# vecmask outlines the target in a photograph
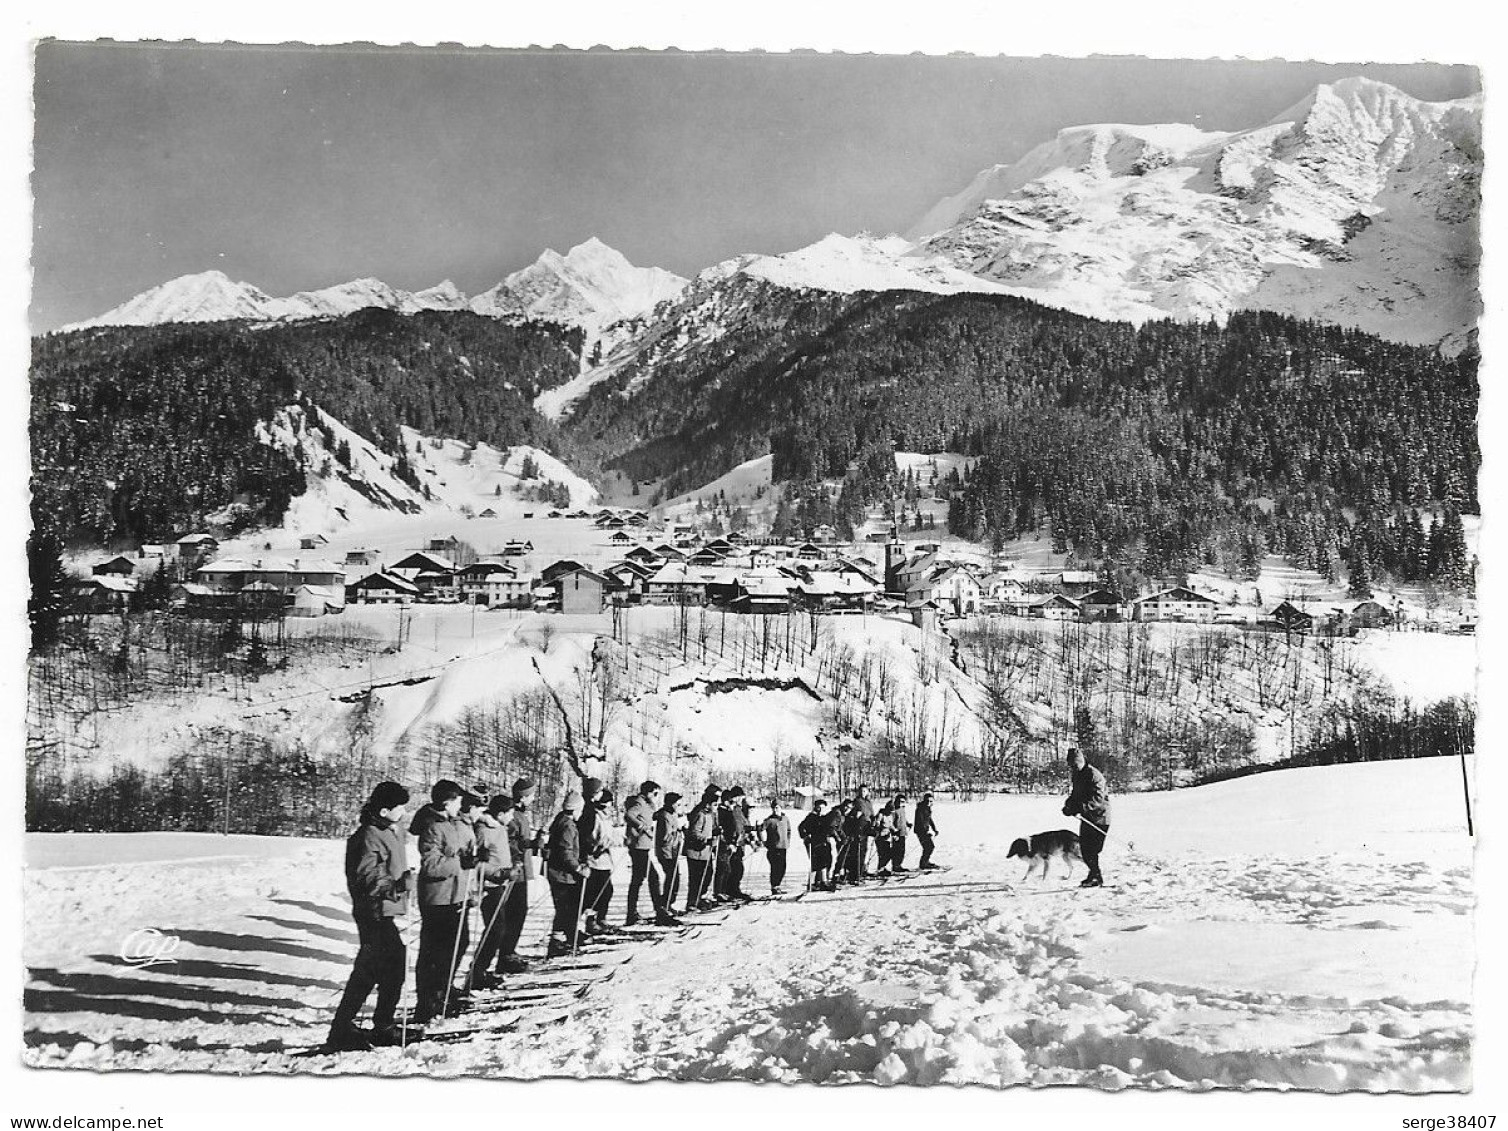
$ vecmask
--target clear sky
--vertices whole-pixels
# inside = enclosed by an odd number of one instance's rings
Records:
[[[36,53],[32,330],[47,330],[103,311],[168,278],[215,267],[278,296],[370,275],[404,289],[419,289],[448,277],[473,295],[539,255],[597,235],[636,262],[690,274],[736,253],[789,251],[831,232],[900,231],[987,165],[1013,160],[1063,126],[1102,121],[1184,121],[1219,130],[1258,125],[1297,101],[1318,83],[1363,73],[1432,100],[1477,92],[1479,74],[1469,67],[888,56],[502,52],[411,48],[292,48],[43,43]]]

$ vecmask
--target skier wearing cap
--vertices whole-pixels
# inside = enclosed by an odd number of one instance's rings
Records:
[[[743,806],[744,792],[741,786],[734,786],[727,791],[717,815],[721,843],[718,854],[718,878],[720,882],[719,893],[726,901],[748,902],[752,897],[743,891],[744,854],[748,831],[747,818]]]
[[[656,814],[662,795],[661,787],[653,780],[645,780],[638,791],[625,805],[625,842],[630,856],[631,870],[627,899],[626,926],[639,922],[638,900],[642,886],[647,876],[657,925],[675,926],[680,924],[670,913],[659,866],[655,857],[656,827]]]
[[[678,892],[680,881],[679,859],[683,848],[686,820],[680,810],[681,794],[669,791],[664,796],[663,806],[654,814],[655,844],[654,852],[657,865],[664,877],[663,904],[669,916]]]
[[[1110,803],[1107,783],[1102,772],[1089,764],[1078,748],[1069,748],[1066,759],[1070,773],[1071,791],[1062,809],[1064,816],[1080,816],[1080,852],[1089,872],[1080,887],[1099,887],[1104,885],[1098,861],[1110,826]]]
[[[830,889],[831,879],[830,874],[833,862],[833,845],[828,833],[828,824],[825,800],[815,799],[812,805],[812,809],[798,825],[797,831],[805,846],[808,854],[812,888]]]
[[[396,782],[384,781],[375,788],[360,815],[358,827],[347,840],[345,862],[346,880],[360,942],[353,968],[333,1020],[325,1047],[337,1051],[359,1051],[401,1043],[393,1021],[406,976],[406,950],[396,921],[407,916],[413,877],[407,862],[404,831],[400,825],[410,798],[407,790]],[[370,1032],[361,1031],[354,1020],[374,987],[377,991]]]
[[[477,950],[468,981],[472,988],[496,988],[504,971],[500,964],[494,972],[488,969],[500,955],[503,933],[502,904],[513,883],[514,871],[507,816],[515,804],[510,794],[498,794],[489,801],[486,811],[479,816],[472,827],[477,840],[477,861],[482,874],[481,919],[483,932],[477,943]]]
[[[583,798],[581,792],[571,791],[564,798],[561,810],[551,824],[546,852],[546,875],[550,886],[554,908],[554,917],[546,957],[556,957],[572,953],[577,943],[582,904],[582,885],[589,870],[580,857],[578,821],[583,809]]]
[[[933,870],[938,867],[932,861],[932,856],[935,846],[934,838],[938,831],[933,815],[933,795],[930,791],[922,794],[915,811],[914,822],[915,831],[922,850],[918,865],[920,870]]]
[[[521,777],[512,784],[513,807],[508,811],[506,825],[513,868],[513,882],[504,905],[498,964],[499,971],[505,973],[523,973],[529,965],[516,951],[529,910],[529,882],[535,870],[535,860],[539,857],[544,830],[534,830],[532,810],[537,788],[531,778]]]
[[[415,1024],[422,1025],[443,1012],[447,988],[453,975],[453,960],[465,949],[466,913],[472,871],[476,865],[474,839],[459,815],[467,792],[454,781],[442,779],[431,788],[431,803],[419,809],[410,823],[410,832],[417,837],[420,860],[418,891],[421,919],[419,954],[416,964],[416,998]]]
[[[717,824],[717,807],[721,798],[721,790],[714,784],[709,784],[704,791],[701,799],[689,815],[684,836],[684,852],[687,860],[688,878],[686,911],[711,909],[714,905],[710,888],[714,871],[713,846]]]
[[[610,841],[611,831],[607,811],[611,798],[598,778],[586,778],[583,784],[583,808],[578,821],[579,852],[588,869],[583,896],[584,921],[583,929],[589,936],[608,933],[607,916],[612,897],[612,862]]]
[[[778,797],[772,796],[770,800],[770,812],[762,821],[760,827],[760,839],[764,846],[769,866],[769,878],[771,895],[784,895],[783,884],[787,866],[787,855],[791,834],[790,820],[782,808]]]

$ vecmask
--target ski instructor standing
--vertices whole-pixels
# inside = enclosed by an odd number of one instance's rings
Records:
[[[1069,747],[1066,759],[1070,771],[1071,791],[1062,809],[1063,815],[1080,817],[1080,851],[1089,871],[1080,887],[1104,886],[1098,860],[1110,826],[1110,808],[1107,784],[1101,771],[1088,764],[1083,754],[1077,748]]]

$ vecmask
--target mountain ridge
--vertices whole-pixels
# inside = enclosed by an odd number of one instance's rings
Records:
[[[690,281],[656,267],[637,267],[594,236],[562,255],[552,249],[472,299],[449,282],[412,294],[368,278],[278,299],[214,270],[170,281],[74,327],[224,319],[283,321],[334,316],[374,305],[407,313],[423,309],[466,309],[495,318],[553,321],[587,331],[579,390],[594,384],[592,354],[605,344],[616,351],[636,328],[653,336],[654,312],[695,290],[749,276],[792,290],[1011,294],[1103,320],[1223,320],[1239,309],[1261,309],[1350,326],[1395,340],[1457,352],[1467,344],[1481,309],[1478,287],[1482,96],[1426,102],[1382,82],[1356,77],[1322,85],[1266,122],[1240,130],[1212,131],[1181,123],[1100,123],[1065,127],[1012,163],[992,165],[930,209],[902,236],[831,234],[805,247],[774,255],[744,254],[708,267]],[[570,411],[572,400],[558,393],[541,408],[553,418]]]

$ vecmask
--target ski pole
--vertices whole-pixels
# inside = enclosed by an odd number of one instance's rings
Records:
[[[1103,836],[1108,837],[1108,830],[1102,828],[1098,825],[1082,816],[1078,815],[1080,822],[1088,826],[1098,832]]]
[[[474,986],[477,959],[491,934],[507,902],[515,881],[511,876],[503,885],[501,897],[492,914],[487,919],[473,955],[473,961],[466,980],[467,987]]]
[[[455,974],[460,960],[460,945],[462,934],[470,915],[469,896],[473,872],[480,872],[481,864],[474,869],[467,869],[462,891],[461,916],[456,928],[450,963],[446,971],[446,985],[442,1000],[441,1018],[448,1012],[448,1003],[452,988]]]
[[[698,905],[704,900],[708,887],[715,884],[715,875],[717,864],[719,834],[715,831],[708,843],[709,847],[709,856],[701,881],[697,901]]]
[[[578,912],[573,926],[572,939],[572,958],[576,957],[579,951],[581,928],[581,920],[584,913],[584,908],[586,877],[582,876],[579,880],[580,892],[578,898]]]

